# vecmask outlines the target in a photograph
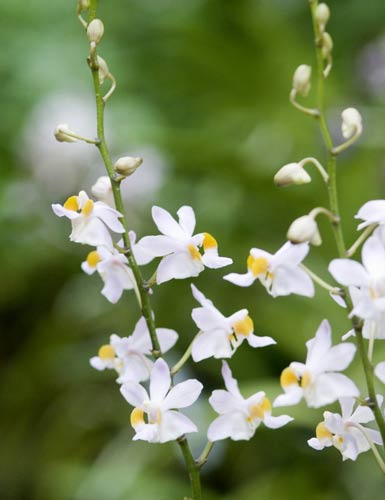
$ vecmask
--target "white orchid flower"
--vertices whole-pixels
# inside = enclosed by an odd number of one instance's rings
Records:
[[[114,369],[119,375],[117,382],[121,384],[129,381],[142,382],[149,378],[153,366],[153,362],[149,358],[152,348],[150,336],[145,319],[142,317],[137,323],[132,334],[127,337],[120,337],[115,334],[111,335],[109,344],[104,345],[99,349],[98,356],[92,357],[90,361],[91,366],[100,371],[106,369]],[[173,347],[178,338],[178,334],[174,330],[163,328],[157,328],[156,331],[162,353],[166,352]]]
[[[243,309],[226,318],[194,285],[191,285],[193,296],[203,306],[192,310],[192,318],[200,330],[192,345],[192,357],[195,362],[211,357],[218,358],[230,358],[235,352],[245,339],[251,347],[262,347],[277,343],[270,337],[260,337],[253,334],[253,322],[249,315],[247,309]]]
[[[265,426],[273,429],[281,427],[285,425],[293,419],[285,414],[274,418],[271,414],[271,403],[262,390],[258,392],[246,399],[240,394],[237,381],[232,377],[232,373],[227,363],[223,360],[222,369],[222,375],[227,390],[214,390],[209,400],[210,404],[219,415],[210,425],[207,434],[209,441],[215,441],[230,438],[234,441],[251,439],[259,425],[263,422]]]
[[[292,244],[291,242],[286,242],[274,255],[260,249],[254,248],[250,249],[250,254],[247,260],[247,273],[243,274],[232,273],[224,276],[224,279],[233,283],[239,286],[245,287],[250,286],[257,278],[271,295],[274,297],[288,295],[293,293],[310,297],[314,296],[314,286],[312,281],[308,274],[299,266],[309,251],[309,243]]]
[[[90,275],[97,271],[104,282],[104,286],[101,292],[111,303],[116,303],[121,297],[124,290],[129,290],[135,288],[135,279],[132,271],[128,265],[128,260],[124,255],[114,248],[110,249],[103,246],[98,246],[96,250],[90,252],[85,261],[80,265],[83,271]]]
[[[360,208],[358,212],[355,216],[356,219],[361,219],[364,221],[358,225],[357,229],[360,230],[368,226],[373,224],[377,224],[381,225],[385,224],[385,200],[371,200],[366,203]]]
[[[152,218],[162,235],[144,237],[137,243],[138,249],[150,254],[152,258],[163,257],[157,269],[157,280],[158,284],[174,279],[180,279],[198,276],[205,266],[211,268],[218,268],[226,266],[232,263],[231,259],[218,256],[218,246],[216,240],[208,233],[193,234],[196,223],[194,211],[190,206],[182,206],[178,211],[179,223],[167,211],[155,205],[152,209]],[[199,249],[202,245],[204,252],[202,256]]]
[[[125,229],[119,219],[123,216],[117,210],[100,201],[95,202],[89,198],[85,191],[80,191],[78,196],[75,195],[68,198],[63,206],[59,204],[53,204],[52,208],[55,214],[60,217],[64,216],[70,219],[72,224],[72,231],[70,235],[70,240],[74,242],[96,246],[103,245],[112,248],[113,244],[109,229],[114,232],[119,233],[124,233]]]
[[[159,358],[154,364],[150,377],[149,393],[139,384],[135,382],[128,382],[122,385],[120,389],[123,396],[134,409],[131,414],[131,424],[136,432],[133,440],[142,440],[154,443],[162,443],[176,439],[186,433],[196,432],[197,428],[193,422],[183,414],[175,410],[190,406],[197,400],[203,387],[197,379],[190,379],[171,387],[171,380],[169,367],[163,359]]]
[[[362,251],[362,260],[363,264],[350,259],[334,259],[329,266],[329,271],[336,280],[343,285],[349,287],[354,307],[350,316],[356,315],[365,320],[373,320],[371,321],[365,321],[363,332],[365,338],[370,338],[372,328],[374,338],[385,338],[385,247],[379,235],[375,234],[368,239],[363,246]]]
[[[324,412],[324,421],[318,424],[316,430],[316,437],[308,440],[308,445],[317,450],[321,450],[327,447],[333,446],[341,452],[343,460],[351,459],[355,461],[359,454],[370,449],[369,438],[373,443],[381,445],[382,441],[381,434],[377,431],[361,425],[376,420],[372,411],[368,406],[358,406],[353,412],[354,402],[354,398],[341,398],[339,401],[341,408],[341,415],[327,411]]]
[[[351,343],[341,343],[332,347],[331,340],[331,331],[329,321],[323,320],[314,337],[306,343],[307,349],[306,363],[293,362],[282,372],[280,381],[285,393],[277,397],[273,403],[273,407],[297,404],[303,397],[306,401],[308,406],[316,408],[329,404],[342,397],[355,397],[359,395],[359,391],[355,384],[346,376],[338,372],[346,369],[353,359],[356,349],[355,345]]]

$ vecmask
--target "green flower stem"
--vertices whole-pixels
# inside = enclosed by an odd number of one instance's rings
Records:
[[[199,469],[200,468],[207,462],[209,454],[213,448],[214,444],[214,442],[208,441],[202,453],[198,459],[197,458],[196,465]]]
[[[383,473],[384,475],[385,473],[385,464],[381,456],[371,438],[364,427],[361,425],[357,423],[350,423],[349,425],[358,429],[363,434],[367,441],[380,468]]]
[[[185,436],[183,436],[179,438],[178,437],[177,441],[181,448],[188,471],[189,475],[192,493],[192,500],[202,500],[201,487],[199,469],[198,465],[195,461],[193,457],[187,440]]]
[[[185,352],[180,359],[174,366],[171,370],[171,375],[175,375],[177,372],[181,370],[181,369],[188,360],[190,357],[192,350],[192,346],[194,341],[201,332],[199,332],[194,338],[193,340],[188,347]]]
[[[352,257],[359,247],[370,235],[377,226],[377,224],[368,225],[365,229],[357,239],[352,245],[346,252],[346,257]]]
[[[309,269],[309,268],[302,264],[300,264],[300,267],[311,277],[313,281],[326,290],[330,293],[336,295],[342,295],[342,290],[336,287],[330,285],[321,278],[315,273]]]
[[[99,142],[96,145],[100,153],[111,181],[112,189],[116,208],[122,215],[120,220],[125,230],[123,234],[123,239],[127,257],[135,278],[140,297],[140,303],[141,311],[148,327],[150,334],[152,346],[152,353],[155,359],[161,356],[161,352],[159,342],[156,333],[155,324],[149,297],[149,290],[144,281],[132,251],[131,244],[128,233],[128,229],[120,187],[120,182],[115,179],[115,173],[106,143],[104,129],[104,113],[105,103],[101,94],[101,87],[98,74],[97,55],[95,50],[89,60],[89,64],[92,74],[96,103],[97,125],[97,133]],[[91,0],[89,12],[89,22],[96,17],[97,0]]]
[[[336,157],[333,147],[333,142],[326,121],[324,111],[324,83],[325,79],[323,58],[322,54],[321,37],[320,29],[315,17],[315,12],[318,4],[318,0],[309,0],[309,3],[312,17],[315,40],[318,82],[317,95],[319,114],[318,118],[321,130],[328,154],[328,170],[329,176],[328,191],[330,208],[336,219],[332,225],[338,251],[339,257],[343,259],[346,255],[346,248],[340,220],[336,176]],[[363,366],[371,407],[375,416],[377,424],[383,440],[385,444],[385,421],[377,402],[374,384],[374,372],[372,364],[369,359],[366,351],[362,331],[363,323],[359,318],[353,317],[352,321],[356,336],[356,341],[357,347]],[[344,288],[344,298],[347,304],[349,313],[353,308],[352,301],[348,290]]]

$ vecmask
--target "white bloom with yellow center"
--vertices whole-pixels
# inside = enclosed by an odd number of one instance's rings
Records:
[[[262,347],[277,343],[270,337],[260,337],[253,334],[253,322],[249,315],[247,309],[243,309],[233,314],[229,317],[225,317],[194,285],[191,285],[194,298],[203,306],[192,310],[192,318],[200,330],[192,345],[192,357],[195,362],[211,357],[218,358],[230,358],[245,339],[251,347]]]
[[[163,359],[159,358],[154,364],[150,377],[149,393],[139,384],[135,382],[128,382],[123,384],[120,389],[123,396],[134,409],[131,414],[131,424],[136,433],[132,440],[142,440],[154,443],[162,443],[176,439],[186,433],[197,432],[197,426],[182,413],[176,410],[190,406],[197,400],[203,387],[197,379],[190,379],[171,387],[171,381],[170,370],[167,364]]]
[[[378,231],[366,241],[362,248],[362,260],[363,264],[350,259],[334,259],[329,266],[329,271],[338,282],[343,285],[349,287],[354,307],[351,313],[351,316],[355,315],[365,320],[364,324],[363,333],[364,337],[385,338],[385,246]]]
[[[360,393],[355,384],[346,376],[338,372],[347,368],[353,359],[356,349],[355,345],[351,343],[341,343],[332,347],[331,340],[331,331],[329,321],[323,320],[314,337],[306,343],[307,349],[306,363],[293,362],[282,372],[280,381],[285,393],[277,397],[273,403],[274,407],[297,404],[303,397],[306,401],[308,406],[316,408],[332,403],[342,397],[357,397]]]
[[[145,319],[142,317],[137,323],[131,336],[125,337],[120,337],[114,334],[110,336],[110,343],[102,346],[99,350],[98,355],[90,359],[91,366],[100,371],[106,369],[114,369],[119,375],[117,382],[121,384],[130,381],[140,382],[148,379],[154,363],[149,358],[152,348],[150,336]],[[157,328],[156,331],[162,353],[166,352],[174,346],[178,338],[177,332],[173,330],[165,328]]]
[[[97,271],[104,282],[104,286],[101,292],[111,303],[116,303],[121,297],[123,290],[129,290],[135,288],[135,281],[133,273],[128,264],[128,260],[124,255],[114,248],[110,249],[103,246],[98,246],[96,250],[90,252],[85,260],[81,265],[83,271],[90,275]]]
[[[85,191],[80,191],[78,196],[75,195],[68,198],[63,206],[59,204],[53,204],[52,208],[55,214],[60,217],[64,216],[70,219],[72,224],[72,231],[70,235],[70,240],[75,242],[94,246],[103,245],[112,248],[113,244],[109,229],[114,232],[122,234],[125,230],[122,224],[119,220],[122,216],[117,210],[100,201],[95,202],[89,198]]]
[[[271,414],[271,403],[262,390],[258,392],[246,399],[240,394],[237,381],[232,377],[232,373],[227,363],[223,360],[222,369],[222,375],[227,390],[214,390],[209,400],[210,404],[219,415],[210,425],[207,434],[209,441],[216,441],[228,438],[236,441],[241,440],[248,440],[252,438],[256,430],[263,421],[265,426],[273,429],[281,427],[285,425],[293,419],[285,414],[274,418]]]
[[[360,230],[370,225],[374,224],[378,224],[382,225],[385,224],[385,200],[372,200],[367,202],[360,208],[358,212],[355,216],[356,219],[361,219],[365,222],[360,223],[357,229]]]
[[[203,271],[205,266],[211,268],[219,268],[232,264],[232,259],[218,256],[218,246],[216,240],[208,233],[193,234],[196,223],[194,211],[190,206],[182,206],[177,213],[179,219],[178,223],[165,209],[156,206],[152,207],[152,218],[162,235],[143,237],[137,244],[138,248],[150,254],[152,258],[163,257],[157,269],[157,280],[158,284],[174,279],[182,279],[197,276]],[[199,249],[202,245],[204,252],[202,256]]]
[[[247,273],[243,274],[232,273],[224,276],[224,279],[233,283],[239,286],[245,287],[250,286],[257,278],[262,284],[272,297],[288,295],[293,293],[310,297],[314,296],[314,286],[312,281],[308,274],[300,267],[300,264],[306,256],[309,250],[309,243],[292,244],[291,242],[286,242],[274,255],[260,249],[254,248],[250,249],[250,254],[247,260]]]
[[[333,446],[341,452],[343,460],[351,459],[355,461],[359,454],[370,449],[369,439],[373,443],[381,445],[382,441],[380,433],[377,431],[361,425],[376,420],[372,411],[368,406],[358,406],[353,412],[355,398],[341,398],[339,401],[341,408],[341,415],[327,411],[324,412],[324,421],[318,424],[316,430],[316,437],[308,440],[308,445],[317,450],[321,450],[327,447]]]

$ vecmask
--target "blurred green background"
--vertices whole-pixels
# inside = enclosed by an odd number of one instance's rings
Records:
[[[84,275],[79,266],[89,249],[68,242],[69,222],[55,218],[49,206],[91,186],[104,169],[92,145],[56,143],[51,133],[57,124],[63,122],[82,134],[94,136],[95,119],[89,71],[86,64],[87,40],[75,15],[76,1],[3,0],[0,5],[0,72],[1,80],[0,157],[1,173],[0,196],[1,327],[0,370],[0,499],[5,500],[174,500],[190,493],[178,447],[173,442],[159,446],[132,442],[128,406],[119,393],[113,374],[95,372],[87,361],[112,334],[129,335],[139,317],[133,295],[126,292],[118,305],[112,306],[100,295],[101,279]],[[191,204],[197,213],[197,230],[211,232],[219,241],[221,254],[235,258],[231,271],[243,272],[249,248],[256,245],[274,253],[284,241],[288,225],[296,217],[327,203],[323,185],[314,172],[314,181],[305,187],[275,190],[271,176],[282,165],[308,156],[325,157],[316,122],[292,109],[287,100],[294,68],[301,63],[313,64],[312,35],[307,0],[100,0],[99,17],[104,21],[106,32],[100,51],[119,84],[107,107],[107,134],[113,157],[143,155],[145,164],[127,181],[125,196],[130,225],[140,235],[157,233],[149,215],[152,203],[174,212],[183,204]],[[323,411],[308,411],[303,404],[285,411],[298,419],[277,432],[260,428],[251,442],[222,442],[216,446],[202,475],[206,499],[240,500],[315,500],[382,499],[384,483],[370,454],[360,456],[356,463],[343,463],[335,448],[317,453],[306,445]],[[343,155],[339,162],[339,187],[347,242],[355,240],[354,212],[369,198],[384,198],[385,38],[385,1],[333,0],[329,29],[335,41],[334,68],[327,85],[327,115],[336,142],[340,142],[340,112],[347,106],[357,106],[363,113],[365,130],[359,145]],[[279,393],[279,373],[291,360],[304,360],[305,344],[325,316],[331,320],[335,342],[350,328],[341,310],[318,288],[315,300],[298,297],[271,299],[260,286],[241,290],[220,279],[229,270],[206,271],[193,281],[227,315],[247,306],[258,334],[274,336],[279,345],[258,350],[242,347],[230,364],[246,395],[263,388],[271,398]],[[187,280],[170,282],[155,290],[153,302],[159,326],[174,328],[181,334],[175,352],[167,356],[170,362],[176,361],[196,333],[190,314],[195,304]],[[313,250],[306,263],[330,281],[325,267],[336,251],[326,222],[320,222],[324,245]],[[196,377],[206,384],[207,393],[222,386],[219,360],[209,360],[190,367],[183,375]],[[200,434],[191,440],[197,455],[205,443],[205,431],[213,416],[205,396],[189,415],[200,424]],[[362,380],[358,362],[348,372]],[[149,265],[144,274],[152,275],[153,266]]]

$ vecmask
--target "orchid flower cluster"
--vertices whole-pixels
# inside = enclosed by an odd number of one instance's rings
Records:
[[[277,186],[301,185],[312,181],[305,165],[314,165],[328,188],[329,208],[317,207],[296,219],[289,227],[286,241],[274,254],[253,246],[246,254],[246,273],[231,272],[220,277],[238,287],[250,287],[257,281],[274,298],[295,294],[307,297],[315,296],[315,284],[325,288],[332,298],[347,311],[354,328],[333,345],[330,323],[324,318],[314,336],[306,342],[307,354],[305,361],[293,361],[281,372],[280,383],[283,392],[272,401],[263,389],[249,396],[243,396],[230,367],[231,360],[243,343],[242,349],[255,349],[273,346],[276,342],[272,337],[255,334],[253,318],[245,308],[226,316],[192,283],[192,297],[198,305],[192,309],[191,318],[197,332],[179,362],[170,367],[165,357],[177,343],[178,333],[172,329],[158,327],[150,301],[155,288],[169,281],[195,278],[207,268],[219,270],[232,264],[232,258],[220,256],[217,241],[208,231],[195,233],[196,221],[193,207],[183,205],[177,212],[177,219],[162,207],[152,207],[152,218],[160,234],[137,237],[134,231],[128,229],[119,188],[142,163],[142,158],[124,157],[112,162],[105,143],[102,115],[106,103],[115,89],[115,79],[109,71],[106,61],[97,54],[104,32],[103,22],[96,18],[96,1],[78,0],[78,15],[86,31],[90,46],[88,62],[93,78],[98,113],[97,140],[86,139],[71,131],[67,124],[57,126],[55,137],[62,142],[86,141],[99,149],[108,175],[98,179],[91,189],[92,197],[83,191],[52,207],[56,216],[69,218],[71,225],[70,241],[90,246],[80,267],[87,274],[98,273],[103,283],[102,293],[111,304],[121,300],[125,291],[133,290],[140,308],[140,316],[132,333],[124,338],[114,333],[89,362],[97,370],[113,370],[125,401],[132,407],[130,421],[134,431],[133,439],[159,443],[176,440],[180,446],[189,472],[194,500],[200,498],[199,470],[206,461],[214,443],[223,439],[250,440],[262,423],[271,430],[281,427],[294,420],[287,414],[275,414],[276,408],[293,406],[304,400],[308,407],[321,408],[339,401],[341,414],[327,410],[308,443],[316,451],[333,445],[341,454],[343,459],[355,460],[360,453],[371,450],[385,474],[384,459],[377,447],[382,447],[385,436],[383,396],[375,392],[375,383],[385,384],[385,360],[377,360],[374,366],[375,342],[385,339],[385,200],[369,201],[356,212],[362,234],[347,252],[341,226],[335,177],[336,157],[360,137],[363,129],[361,115],[354,107],[343,110],[341,130],[346,142],[334,147],[324,115],[321,91],[315,108],[309,108],[298,102],[298,97],[307,98],[311,85],[311,67],[303,64],[295,70],[290,100],[294,107],[319,121],[327,149],[328,170],[316,158],[308,158],[285,165],[276,174],[274,180]],[[174,377],[189,360],[198,363],[210,357],[220,360],[224,387],[213,391],[208,401],[216,415],[206,430],[202,429],[181,411],[195,403],[202,393],[203,383],[193,378],[174,384]],[[338,284],[330,285],[303,264],[313,246],[323,244],[316,220],[321,213],[331,221],[339,256],[330,263],[329,272]],[[321,90],[332,69],[332,39],[326,28],[330,13],[328,6],[315,0],[309,0],[315,33],[318,77]],[[357,353],[364,367],[367,389],[361,389],[344,373]],[[198,459],[193,459],[186,435],[198,431],[207,435],[207,445]],[[142,267],[155,261],[155,273],[147,280],[143,279]],[[362,243],[362,264],[350,258]],[[107,79],[110,83],[110,88],[103,98],[101,89]],[[373,422],[378,428],[366,427]],[[88,11],[88,22],[82,17]]]

